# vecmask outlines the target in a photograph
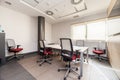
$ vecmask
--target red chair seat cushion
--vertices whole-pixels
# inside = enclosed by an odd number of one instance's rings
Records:
[[[53,54],[52,49],[51,49],[47,48],[49,49],[44,50],[44,54],[47,55],[48,55],[51,54],[49,55]]]
[[[9,50],[12,52],[19,52],[23,50],[23,48],[14,48]]]
[[[103,54],[104,53],[103,50],[93,50],[93,53],[98,54]]]
[[[63,58],[63,60],[67,62],[68,61],[76,60],[76,58],[80,58],[80,56],[81,55],[73,54],[71,58],[70,55],[66,54],[62,54]]]
[[[72,59],[72,60],[76,60],[76,58],[80,58],[80,55],[73,54]]]

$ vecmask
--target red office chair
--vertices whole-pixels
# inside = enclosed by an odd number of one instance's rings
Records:
[[[45,47],[45,41],[43,40],[41,40],[39,41],[40,45],[40,51],[42,54],[42,59],[41,59],[38,61],[36,62],[40,62],[39,66],[40,66],[44,63],[46,62],[47,63],[51,64],[51,62],[49,62],[53,59],[49,57],[51,56],[50,55],[54,54],[53,53],[51,48],[49,48]]]
[[[79,69],[76,67],[71,67],[71,62],[77,58],[77,53],[76,55],[73,51],[73,48],[71,39],[67,38],[60,38],[61,48],[61,54],[63,61],[68,62],[68,64],[65,68],[61,68],[57,70],[60,71],[65,71],[66,70],[67,71],[64,77],[64,80],[66,80],[67,77],[70,72],[73,72],[79,75],[80,74],[76,73],[77,72],[75,71]],[[80,56],[79,55],[79,57],[80,57]]]
[[[100,49],[95,47],[93,51],[94,54],[99,55],[95,57],[99,59],[97,60],[101,61],[103,58],[101,55],[105,54],[105,49]]]
[[[16,45],[14,40],[12,39],[7,39],[7,41],[8,51],[13,53],[15,54],[8,59],[9,60],[14,59],[18,59],[19,60],[20,59],[18,55],[18,53],[22,51],[23,49],[24,48],[20,48],[20,45]],[[22,55],[22,57],[23,57],[23,56]]]

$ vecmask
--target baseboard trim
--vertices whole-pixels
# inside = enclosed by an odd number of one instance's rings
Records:
[[[38,51],[32,51],[34,52],[30,52],[18,54],[19,55],[24,55],[24,56],[32,54],[38,54]],[[9,55],[11,56],[7,56],[6,59],[10,58],[10,57],[14,55]]]
[[[24,55],[32,54],[36,53],[37,55],[38,51],[33,51],[33,52],[21,53]]]

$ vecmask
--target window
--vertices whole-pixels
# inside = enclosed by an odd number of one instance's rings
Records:
[[[92,40],[105,40],[106,38],[106,28],[105,21],[102,21],[98,22],[88,23],[84,25],[76,25],[78,26],[74,25],[71,27],[71,30],[72,34],[71,32],[72,39],[79,40],[85,40],[83,39]]]
[[[78,26],[72,26],[71,30],[72,34],[72,39],[78,40],[79,39],[83,39],[81,40],[85,39],[86,31],[86,26],[84,25],[80,25]]]
[[[87,39],[90,40],[105,40],[105,33],[106,35],[105,26],[105,21],[101,21],[103,22],[99,22],[87,24]]]

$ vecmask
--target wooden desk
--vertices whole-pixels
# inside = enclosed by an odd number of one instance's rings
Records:
[[[84,52],[86,52],[87,50],[87,64],[88,62],[88,56],[89,58],[88,54],[88,47],[85,47],[73,46],[73,51],[82,53],[80,55],[80,71],[79,80],[83,75],[83,63],[84,59],[83,56]],[[59,44],[56,44],[52,45],[46,45],[46,47],[50,47],[54,49],[61,49],[60,45]]]

